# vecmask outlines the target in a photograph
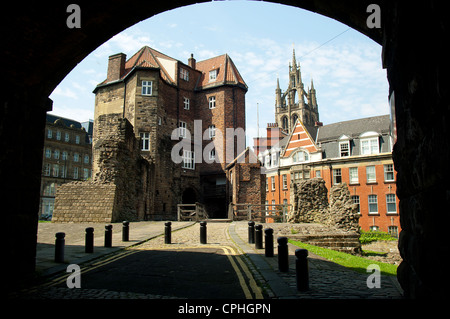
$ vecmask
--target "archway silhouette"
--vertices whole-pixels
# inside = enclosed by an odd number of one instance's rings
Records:
[[[450,116],[449,105],[449,60],[446,54],[450,29],[444,4],[436,1],[423,1],[413,5],[399,1],[380,1],[382,28],[369,28],[367,24],[367,6],[375,1],[287,0],[275,2],[305,9],[333,18],[359,31],[383,46],[383,64],[386,68],[390,87],[389,95],[393,104],[393,121],[396,125],[397,139],[393,154],[394,161],[398,175],[398,191],[402,229],[399,246],[404,261],[399,268],[398,277],[407,297],[444,297],[450,280],[443,267],[432,268],[441,263],[440,253],[450,250],[444,227],[449,223],[450,190],[448,186],[450,154],[449,135]],[[1,53],[5,82],[1,99],[0,133],[1,137],[0,178],[3,184],[3,206],[14,208],[8,216],[5,248],[9,289],[33,278],[36,247],[37,214],[39,203],[39,195],[45,115],[52,103],[48,96],[63,78],[87,55],[115,34],[144,19],[173,8],[204,1],[162,1],[155,3],[135,0],[125,1],[79,1],[82,17],[82,28],[69,29],[66,24],[67,8],[71,1],[59,1],[45,7],[39,2],[13,2],[1,14],[3,48]],[[420,38],[420,45],[417,40],[420,34],[427,35]]]

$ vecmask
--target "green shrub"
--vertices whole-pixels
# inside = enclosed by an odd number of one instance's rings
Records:
[[[392,240],[397,240],[388,233],[380,231],[365,231],[361,230],[360,232],[361,234],[359,239],[361,244],[366,244],[370,243],[374,241],[383,240],[389,241]]]

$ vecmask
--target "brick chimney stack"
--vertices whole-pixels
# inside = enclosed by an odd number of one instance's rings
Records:
[[[126,54],[122,53],[117,53],[119,54],[111,55],[109,58],[107,74],[107,82],[110,82],[119,80],[124,73],[125,67],[126,58]]]
[[[191,54],[191,56],[188,60],[188,64],[191,68],[196,69],[196,61],[194,57],[193,58],[193,54]]]

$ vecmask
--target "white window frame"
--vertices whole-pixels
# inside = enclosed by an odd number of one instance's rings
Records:
[[[368,214],[370,215],[374,215],[378,214],[378,199],[376,194],[370,194],[372,195],[368,195]],[[373,210],[374,206],[376,209],[376,211],[370,211],[372,206],[372,210]]]
[[[393,164],[385,164],[384,167],[384,178],[385,182],[390,182],[395,181],[394,168]],[[391,174],[392,174],[392,178],[387,177]]]
[[[186,137],[186,135],[187,123],[183,121],[179,121],[179,137],[187,138]]]
[[[141,145],[141,151],[149,151],[150,149],[150,133],[148,132],[140,132],[139,135],[140,135]]]
[[[339,142],[339,151],[340,157],[349,157],[350,155],[350,144],[348,140],[341,142]],[[345,147],[342,146],[346,146],[346,150]]]
[[[186,81],[189,81],[189,71],[183,68],[180,68],[180,78]]]
[[[273,192],[276,188],[275,181],[275,177],[273,176],[271,176],[271,188]]]
[[[397,208],[396,199],[396,195],[391,193],[390,194],[386,194],[386,213],[389,214],[397,214]],[[389,208],[391,205],[391,211]],[[394,207],[394,210],[392,210],[392,207]]]
[[[214,125],[209,125],[208,130],[209,134],[209,138],[212,139],[214,136],[215,138],[216,132],[215,134],[216,130],[216,126]]]
[[[215,149],[214,147],[211,151],[210,149],[209,156],[209,160],[215,160]]]
[[[194,170],[195,168],[195,155],[194,151],[183,150],[182,163],[182,168]]]
[[[288,187],[287,176],[288,175],[284,174],[282,176],[282,181],[283,189],[287,189]]]
[[[210,109],[214,109],[216,106],[216,97],[214,96],[210,96],[208,99],[209,110]]]
[[[361,138],[361,155],[367,155],[378,154],[380,153],[379,146],[379,137],[378,135],[374,137],[365,138]]]
[[[273,167],[277,167],[278,165],[278,152],[275,152],[271,154],[271,162]]]
[[[309,153],[304,150],[299,150],[293,154],[293,163],[298,163],[305,162],[309,161]]]
[[[185,97],[184,98],[184,102],[183,100],[184,105],[184,109],[186,110],[190,110],[190,99]]]
[[[341,168],[336,168],[338,169],[333,169],[332,173],[333,177],[333,185],[337,184],[341,184],[342,182],[342,172]],[[338,180],[339,177],[339,182]]]
[[[141,83],[141,95],[146,96],[151,96],[152,94],[152,81],[144,81],[144,79]]]
[[[209,82],[213,82],[217,80],[217,76],[218,72],[217,72],[218,70],[216,69],[214,70],[209,71]]]
[[[349,184],[357,184],[359,183],[358,168],[359,167],[350,167],[349,170]]]
[[[373,165],[369,166],[366,166],[366,183],[370,184],[371,183],[376,183],[376,167]],[[372,171],[373,168],[373,173]]]
[[[360,199],[359,195],[353,195],[352,194],[351,199],[353,203],[353,204],[357,204],[357,213],[360,214]]]

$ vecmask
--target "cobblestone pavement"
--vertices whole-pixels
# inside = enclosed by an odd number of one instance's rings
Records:
[[[395,278],[391,276],[381,276],[381,288],[368,289],[366,281],[369,275],[358,273],[314,255],[310,254],[308,259],[309,263],[310,289],[305,292],[298,292],[296,288],[294,251],[296,247],[290,246],[290,267],[288,272],[283,273],[278,271],[276,236],[274,240],[274,247],[275,257],[264,257],[264,249],[255,249],[253,245],[247,243],[248,229],[247,222],[207,222],[207,245],[233,247],[235,251],[240,252],[242,260],[246,263],[256,282],[263,289],[265,298],[280,299],[397,299],[402,298],[401,291]],[[166,299],[170,297],[160,295],[111,291],[104,289],[70,289],[47,284],[27,290],[24,294],[14,296],[19,298],[42,299],[48,298],[57,299]],[[199,223],[172,232],[172,241],[170,245],[164,244],[164,236],[155,236],[151,239],[127,248],[122,249],[118,254],[124,254],[137,250],[153,250],[160,249],[167,250],[200,248],[206,246],[199,241],[200,233]],[[65,281],[65,276],[63,279],[59,278],[60,283]]]

